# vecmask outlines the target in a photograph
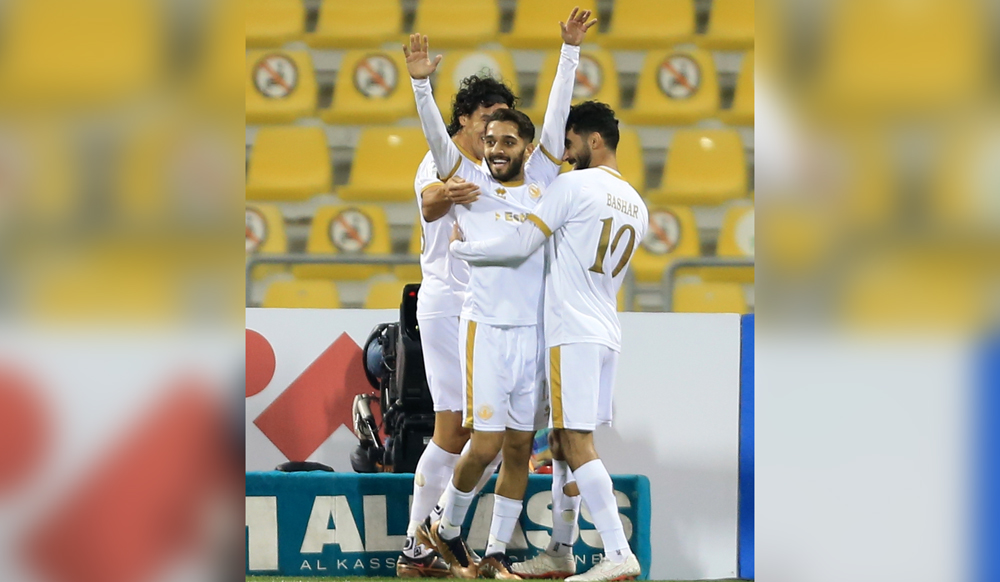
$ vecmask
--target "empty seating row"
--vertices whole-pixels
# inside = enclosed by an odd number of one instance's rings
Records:
[[[315,32],[305,33],[306,12],[302,0],[250,0],[247,7],[246,24],[247,47],[278,47],[289,41],[303,40],[315,47],[332,48],[375,47],[401,38],[404,15],[400,0],[324,0],[320,6]],[[608,48],[635,50],[666,47],[678,42],[696,42],[709,49],[740,49],[752,47],[754,42],[754,0],[713,0],[706,34],[696,34],[695,0],[615,0],[608,29],[590,38]],[[553,33],[555,22],[564,21],[574,5],[597,12],[595,0],[524,0],[518,3],[510,33],[499,34],[501,14],[496,0],[419,0],[412,29],[430,36],[437,47],[466,48],[500,40],[506,47],[522,49],[554,48],[559,40]]]
[[[674,135],[666,159],[660,188],[646,192],[642,147],[636,131],[625,129],[621,132],[618,157],[622,173],[630,183],[653,203],[672,203],[702,205],[714,205],[747,195],[747,172],[744,148],[739,134],[733,130],[678,130]],[[251,155],[246,187],[247,200],[284,201],[303,201],[314,195],[332,192],[332,165],[323,128],[317,127],[263,127],[258,130]],[[371,127],[363,130],[355,151],[349,183],[336,189],[336,196],[345,201],[407,202],[413,200],[413,174],[428,149],[420,127]]]
[[[331,107],[317,109],[319,91],[309,51],[259,50],[248,52],[246,62],[246,123],[287,123],[303,117],[317,116],[332,124],[391,123],[403,118],[417,116],[401,51],[351,50],[344,53],[337,75]],[[640,125],[687,124],[715,116],[732,125],[752,125],[754,112],[754,52],[745,53],[731,109],[720,109],[720,91],[713,57],[710,52],[694,49],[667,49],[647,52],[638,81],[634,104],[629,110],[622,108],[618,76],[612,54],[604,50],[583,50],[574,90],[574,102],[598,100],[609,104],[624,122]],[[510,52],[501,51],[452,51],[447,54],[433,80],[437,102],[446,119],[450,118],[450,102],[462,78],[485,70],[508,83],[516,94],[520,92],[517,75]],[[558,52],[550,52],[544,60],[532,105],[523,109],[540,124],[558,62]]]

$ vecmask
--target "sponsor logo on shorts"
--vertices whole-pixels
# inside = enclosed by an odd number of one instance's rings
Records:
[[[479,407],[476,414],[482,420],[488,420],[492,417],[494,412],[492,407],[489,405],[484,405]]]

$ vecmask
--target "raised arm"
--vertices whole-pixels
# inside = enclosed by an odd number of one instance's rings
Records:
[[[431,62],[428,52],[429,45],[427,37],[419,34],[411,34],[408,45],[403,46],[408,71],[411,77],[411,82],[423,131],[438,170],[443,174],[439,177],[446,181],[457,170],[462,155],[448,134],[446,125],[434,101],[429,77],[436,69],[443,56],[439,55]]]

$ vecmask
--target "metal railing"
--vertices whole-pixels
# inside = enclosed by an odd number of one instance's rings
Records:
[[[741,267],[754,267],[755,263],[753,259],[728,259],[712,257],[704,257],[700,258],[687,258],[675,260],[665,269],[661,285],[662,301],[662,310],[668,312],[673,311],[673,302],[674,288],[678,269],[696,267],[724,268]]]

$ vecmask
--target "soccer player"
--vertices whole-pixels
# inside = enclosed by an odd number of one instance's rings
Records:
[[[467,261],[473,269],[482,264],[521,264],[547,241],[549,267],[545,280],[545,343],[553,431],[604,544],[605,559],[585,573],[568,577],[567,582],[628,579],[641,575],[641,569],[628,544],[618,511],[610,477],[593,445],[593,431],[600,424],[611,424],[614,375],[621,343],[616,298],[633,253],[648,227],[648,211],[639,194],[625,181],[617,169],[616,149],[619,138],[618,123],[608,105],[587,101],[572,108],[567,121],[565,157],[576,169],[556,179],[521,227],[512,233],[484,241],[461,241],[460,225],[455,225],[450,248],[452,254]]]
[[[464,578],[484,577],[516,579],[505,551],[521,511],[533,434],[547,415],[541,401],[545,394],[540,363],[543,356],[539,325],[544,254],[538,253],[516,268],[483,266],[471,269],[460,331],[460,343],[464,348],[463,370],[466,383],[465,426],[473,429],[470,448],[457,463],[454,478],[445,491],[443,516],[425,535],[450,565],[453,575]],[[490,175],[484,175],[476,165],[463,157],[446,135],[444,124],[435,106],[428,78],[441,59],[429,60],[427,36],[411,35],[410,47],[404,47],[422,126],[437,167],[451,169],[444,178],[455,176],[476,184],[485,195],[471,205],[452,206],[458,223],[489,236],[515,229],[541,196],[542,188],[558,175],[580,44],[586,32],[597,20],[587,22],[591,12],[574,9],[566,23],[560,23],[564,43],[537,150],[532,145],[534,126],[524,113],[508,109],[497,110],[486,120],[485,149]],[[461,528],[474,495],[474,488],[488,462],[502,449],[504,461],[498,479],[490,536],[485,555],[477,567],[461,535]]]
[[[429,516],[451,478],[458,458],[469,437],[469,430],[463,427],[463,387],[459,349],[459,319],[469,275],[467,263],[451,256],[447,251],[448,239],[455,220],[450,210],[453,204],[468,204],[478,199],[478,189],[473,182],[441,181],[432,156],[429,152],[418,168],[414,185],[420,214],[422,241],[420,258],[422,281],[417,308],[427,382],[434,402],[435,419],[434,432],[416,467],[410,517],[404,549],[396,564],[397,577],[440,577],[449,575],[449,567],[433,549],[422,544],[415,537],[417,529]],[[474,75],[464,79],[453,100],[450,124],[447,131],[459,152],[473,164],[481,165],[483,157],[484,118],[498,109],[514,107],[517,98],[506,84],[487,75]],[[484,472],[491,475],[499,462],[498,456]]]

